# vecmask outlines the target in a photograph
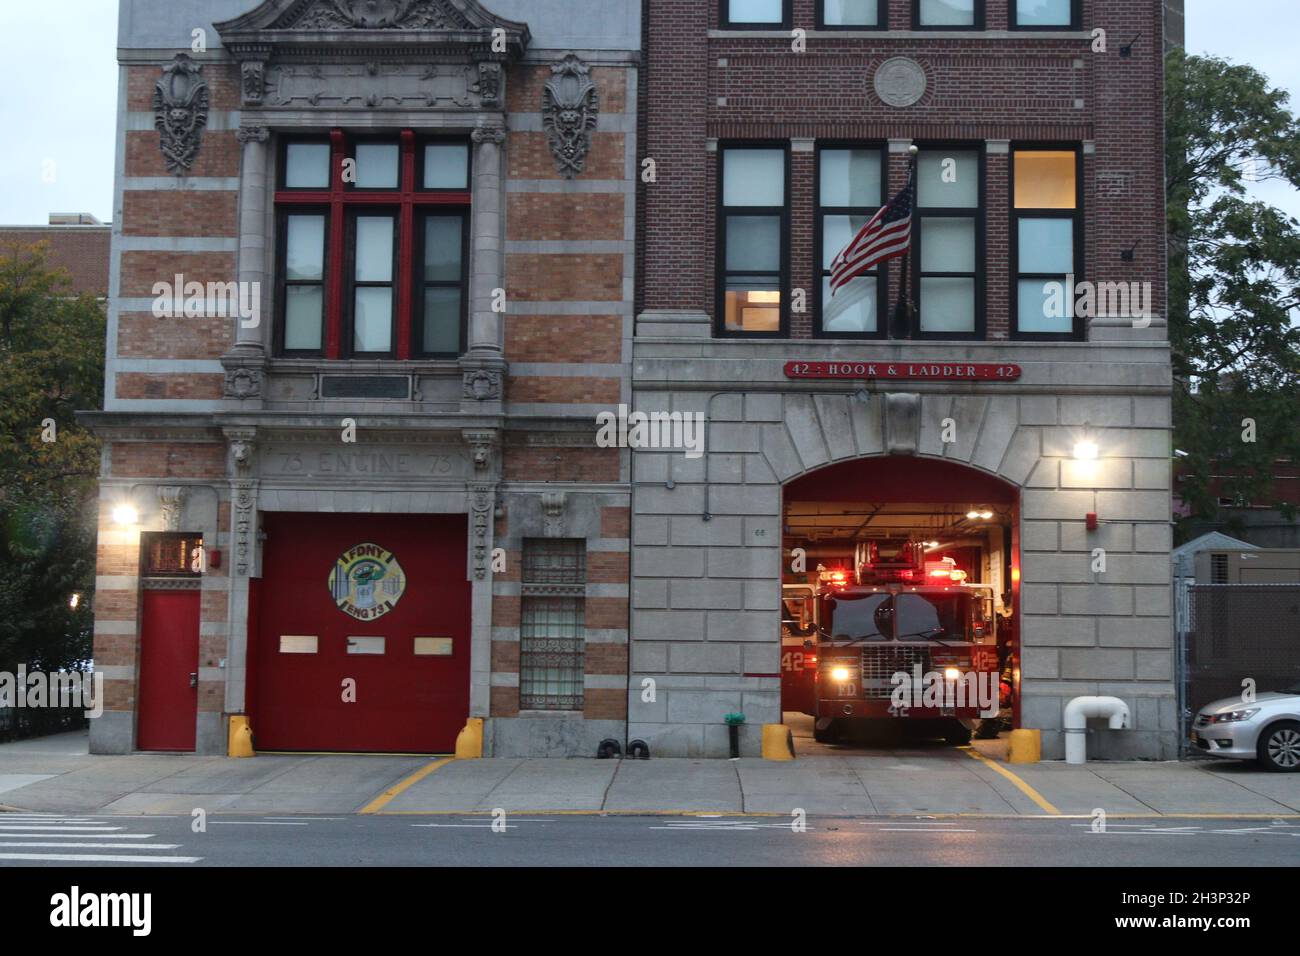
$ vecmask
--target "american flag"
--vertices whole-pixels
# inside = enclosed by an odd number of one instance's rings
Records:
[[[836,257],[832,263],[830,285],[833,297],[845,284],[867,272],[883,261],[903,255],[910,248],[914,183],[914,175],[910,175],[906,187],[871,218]]]

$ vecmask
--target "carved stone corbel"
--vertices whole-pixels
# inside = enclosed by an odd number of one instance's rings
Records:
[[[544,534],[546,538],[564,537],[564,513],[566,501],[566,493],[561,491],[545,492],[541,496],[544,520]]]
[[[245,145],[251,142],[264,143],[268,141],[270,136],[270,131],[266,126],[258,125],[241,125],[237,132],[237,140],[241,145]]]
[[[256,428],[228,428],[223,430],[228,443],[232,499],[232,545],[234,574],[248,577],[255,561],[258,481],[253,477],[256,473]]]
[[[559,173],[566,179],[573,179],[583,171],[586,158],[591,146],[591,134],[596,128],[599,109],[599,100],[596,87],[590,76],[590,68],[574,54],[569,53],[551,67],[553,75],[544,87],[542,102],[543,127]]]
[[[473,552],[473,569],[475,578],[481,580],[487,576],[489,549],[489,533],[492,519],[494,502],[494,493],[491,485],[475,485],[470,488],[471,502],[471,537]]]
[[[225,379],[223,392],[224,397],[241,400],[261,397],[264,380],[263,368],[245,365],[239,365],[234,367],[227,367],[225,371]]]
[[[188,495],[188,488],[184,486],[158,486],[157,491],[161,516],[162,530],[166,532],[178,532],[182,530],[182,516],[185,502]]]
[[[478,401],[500,401],[503,394],[503,374],[500,370],[492,368],[478,368],[466,370],[463,374],[463,398]]]
[[[465,430],[462,435],[470,449],[472,462],[476,473],[486,473],[491,471],[498,437],[495,431]]]
[[[471,139],[475,144],[492,143],[498,145],[504,144],[506,137],[504,126],[485,122],[481,122],[471,131]]]
[[[155,116],[155,126],[160,135],[160,148],[168,171],[178,176],[189,173],[201,147],[203,131],[207,124],[210,100],[208,85],[202,75],[203,67],[192,60],[188,54],[180,53],[162,71],[162,76],[156,81],[152,103]]]
[[[502,106],[502,89],[503,69],[501,63],[493,61],[483,61],[478,63],[478,91],[483,109],[494,109]]]

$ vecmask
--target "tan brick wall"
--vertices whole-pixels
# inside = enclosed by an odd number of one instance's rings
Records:
[[[512,70],[509,77],[507,96],[507,108],[509,112],[541,112],[545,83],[554,76],[549,64],[530,68],[518,67]],[[592,67],[590,77],[597,89],[599,112],[604,113],[622,113],[626,111],[626,70],[616,67]]]
[[[94,638],[94,661],[97,666],[109,666],[134,667],[136,663],[136,637],[132,635],[113,635],[97,634]]]
[[[515,641],[493,641],[491,649],[491,669],[493,673],[515,673],[519,672],[520,654],[520,643]]]
[[[595,316],[567,315],[563,316],[507,316],[505,323],[506,357],[513,362],[621,363],[623,320],[620,316]]]
[[[519,447],[506,449],[503,459],[503,477],[507,480],[536,480],[594,482],[619,480],[619,449],[583,448]]]
[[[216,359],[223,355],[234,342],[236,318],[230,317],[158,318],[149,313],[123,312],[118,316],[117,356],[128,358]]]
[[[628,538],[630,534],[630,507],[602,507],[601,512],[601,537],[606,538],[621,539]]]
[[[630,575],[629,552],[587,551],[587,582],[592,583],[627,583]]]
[[[517,717],[519,712],[519,692],[517,687],[490,687],[490,715],[494,717]]]
[[[621,301],[623,294],[623,256],[611,254],[530,254],[506,255],[507,298],[526,301]]]
[[[224,446],[215,444],[175,443],[119,442],[112,445],[110,454],[111,472],[114,477],[195,477],[224,477],[226,453]],[[99,571],[103,574],[124,572]]]
[[[201,591],[200,621],[225,623],[228,616],[228,592],[221,590],[205,590]]]
[[[174,284],[176,275],[181,274],[186,282],[232,282],[237,280],[235,253],[199,252],[132,251],[123,253],[121,259],[121,296],[154,298],[153,287],[158,282]]]
[[[96,574],[101,575],[137,575],[139,571],[139,551],[137,545],[111,544],[99,542],[96,549]]]
[[[96,620],[109,621],[135,621],[138,613],[138,592],[134,589],[97,589],[94,596],[94,612]]]
[[[617,404],[620,397],[621,380],[614,378],[535,376],[522,377],[509,376],[507,382],[507,401],[518,403],[542,403]]]
[[[511,193],[508,197],[507,236],[508,240],[624,240],[625,197],[619,193],[596,194],[567,193],[561,194],[539,193]]]
[[[237,217],[238,193],[233,191],[195,191],[179,194],[175,191],[136,191],[124,192],[122,218],[123,234],[141,236],[237,237]]]
[[[507,141],[508,173],[511,179],[563,180],[543,132],[538,132],[510,132]],[[582,176],[588,180],[623,180],[625,175],[625,136],[621,133],[594,133]]]
[[[241,151],[234,131],[209,131],[204,132],[201,148],[193,163],[188,175],[202,177],[233,177],[239,175]],[[155,131],[127,131],[124,175],[131,177],[172,177],[176,175],[167,169],[159,147],[159,134]],[[185,195],[193,195],[195,191],[187,191]]]
[[[130,711],[135,709],[135,682],[131,680],[122,680],[110,679],[104,681],[104,710],[109,711]]]
[[[492,626],[501,627],[518,628],[520,624],[520,598],[516,596],[510,596],[494,595],[492,601]]]
[[[624,598],[587,597],[585,601],[585,627],[600,629],[626,629],[629,624],[628,600]]]
[[[146,373],[117,373],[116,378],[116,397],[120,399],[218,400],[222,398],[224,383],[224,374],[201,374],[187,373],[174,375]]]
[[[240,94],[238,80],[238,68],[233,65],[203,63],[201,75],[208,85],[211,111],[220,112],[240,109]],[[127,109],[134,112],[153,112],[153,97],[156,83],[162,76],[162,68],[170,63],[170,58],[161,57],[158,66],[131,66],[126,68]]]
[[[628,673],[628,648],[626,644],[587,643],[585,647],[585,673],[597,675],[622,675]]]
[[[588,719],[599,719],[624,720],[627,716],[627,692],[619,689],[601,689],[587,688],[585,694],[584,717]]]

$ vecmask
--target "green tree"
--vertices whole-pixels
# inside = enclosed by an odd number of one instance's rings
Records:
[[[1257,169],[1259,182],[1273,178],[1300,188],[1300,125],[1288,107],[1288,96],[1251,67],[1174,50],[1166,61],[1166,173],[1169,246],[1169,330],[1175,374],[1174,415],[1176,446],[1186,454],[1181,494],[1196,519],[1218,518],[1218,494],[1277,506],[1290,517],[1291,509],[1273,496],[1270,481],[1277,459],[1300,461],[1300,330],[1295,319],[1300,302],[1300,223],[1273,206],[1249,197],[1245,170]],[[1247,419],[1254,420],[1255,442],[1243,440]],[[1216,493],[1210,474],[1230,475]]]
[[[76,410],[100,408],[104,377],[105,316],[94,297],[70,295],[65,274],[50,267],[45,244],[0,246],[0,669],[11,670],[18,664],[45,669],[74,665],[89,658],[91,649],[91,600],[94,584],[99,442],[74,419]]]

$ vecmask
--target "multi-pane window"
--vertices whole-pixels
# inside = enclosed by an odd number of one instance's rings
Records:
[[[818,197],[816,232],[820,250],[821,332],[828,335],[879,334],[885,328],[882,319],[885,283],[883,265],[878,265],[867,273],[844,284],[832,296],[831,285],[831,266],[837,256],[883,204],[883,150],[837,146],[820,148],[818,152]]]
[[[1068,301],[1073,299],[1073,289],[1067,287],[1070,277],[1081,273],[1080,250],[1081,217],[1078,190],[1078,152],[1074,149],[1014,149],[1012,159],[1013,191],[1011,235],[1015,308],[1015,333],[1028,336],[1071,337],[1079,332]]]
[[[276,344],[279,354],[404,359],[419,356],[454,356],[463,350],[467,300],[466,249],[470,203],[469,146],[464,141],[420,140],[409,130],[393,136],[348,137],[338,129],[328,137],[286,140],[281,151],[277,209],[279,217]]]
[[[1011,27],[1022,29],[1032,29],[1075,28],[1079,25],[1080,5],[1079,0],[1013,0],[1011,7]]]
[[[581,539],[526,539],[523,546],[519,681],[521,709],[581,711],[584,705],[585,657],[585,541]]]
[[[720,324],[724,333],[780,335],[784,327],[783,317],[788,271],[788,219],[786,207],[787,154],[785,147],[730,147],[720,151],[720,186],[721,208],[719,216],[718,261],[720,265],[718,280]]]
[[[887,23],[886,6],[887,0],[819,0],[818,28],[883,28]]]
[[[982,28],[983,20],[983,0],[914,0],[914,26],[921,28],[943,29]]]
[[[741,28],[745,27],[764,28],[778,28],[790,25],[790,0],[721,0],[721,25],[725,28]]]
[[[914,239],[918,246],[913,259],[918,268],[913,283],[918,315],[918,332],[922,337],[949,338],[975,337],[983,332],[981,253],[982,241],[982,165],[980,152],[974,149],[922,149],[917,159],[917,203]]]

